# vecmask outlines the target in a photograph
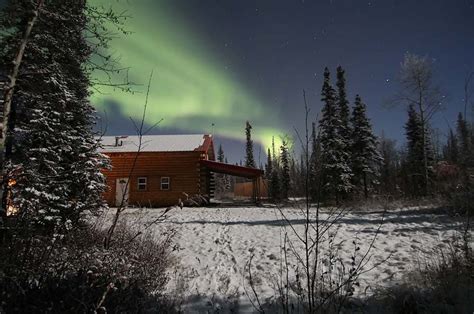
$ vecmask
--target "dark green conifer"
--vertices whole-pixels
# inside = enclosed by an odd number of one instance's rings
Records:
[[[281,192],[280,190],[281,199],[286,199],[288,198],[291,186],[290,181],[290,159],[288,147],[288,143],[286,139],[283,139],[282,142],[280,149],[281,176]]]
[[[368,199],[369,189],[378,183],[379,169],[382,158],[377,148],[377,138],[373,133],[371,124],[366,114],[366,107],[358,94],[356,97],[351,119],[352,130],[351,161],[353,176],[353,182],[356,188],[362,186],[364,193],[365,198]]]
[[[319,122],[320,130],[320,139],[322,151],[322,178],[325,195],[334,197],[337,203],[350,192],[352,188],[351,179],[352,175],[351,170],[348,164],[348,156],[349,152],[345,148],[344,140],[339,132],[340,126],[340,120],[338,114],[337,99],[335,91],[330,82],[330,74],[328,68],[325,68],[324,75],[324,81],[322,89],[322,103],[323,101],[322,117]]]
[[[248,120],[247,120],[245,129],[246,135],[246,149],[245,166],[248,167],[255,168],[255,163],[253,151],[253,142],[251,138],[251,131],[252,127]]]

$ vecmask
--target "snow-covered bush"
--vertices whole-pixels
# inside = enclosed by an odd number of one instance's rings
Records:
[[[35,236],[17,237],[9,241],[9,245],[1,247],[0,274],[0,311],[9,313],[18,312],[24,313],[53,312],[141,312],[151,308],[155,311],[165,310],[166,301],[161,292],[168,280],[167,269],[172,263],[171,248],[172,235],[166,235],[156,242],[150,233],[145,232],[137,235],[125,227],[118,227],[116,241],[121,245],[114,245],[107,250],[103,249],[104,232],[95,230],[87,226],[75,229],[65,236],[61,235],[52,238]]]

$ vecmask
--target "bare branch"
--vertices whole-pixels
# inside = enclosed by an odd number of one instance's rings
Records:
[[[104,247],[107,248],[110,246],[111,239],[119,219],[120,215],[125,209],[128,201],[126,198],[131,178],[136,166],[141,151],[143,147],[143,128],[144,128],[150,91],[151,83],[153,75],[153,70],[152,70],[149,77],[146,95],[142,116],[140,123],[138,124],[132,119],[132,123],[133,123],[137,133],[138,137],[138,146],[129,172],[128,179],[126,182],[122,192],[121,202],[117,208],[111,225],[104,240]]]

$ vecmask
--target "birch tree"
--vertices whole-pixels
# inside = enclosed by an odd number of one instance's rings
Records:
[[[397,105],[402,105],[408,107],[412,106],[417,113],[421,126],[420,136],[422,151],[421,149],[423,167],[422,172],[424,183],[423,195],[427,196],[431,180],[430,176],[429,155],[429,124],[434,115],[442,109],[443,103],[443,97],[440,86],[435,82],[433,61],[427,57],[421,57],[413,54],[407,53],[402,63],[398,79],[400,87],[399,91],[393,99],[392,104]]]

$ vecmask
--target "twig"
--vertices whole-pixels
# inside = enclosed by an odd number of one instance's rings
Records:
[[[253,253],[250,257],[249,261],[245,265],[244,269],[248,267],[249,281],[251,289],[257,303],[257,305],[253,302],[244,286],[244,290],[252,305],[259,313],[265,313],[262,307],[259,299],[258,294],[255,289],[254,283],[252,278],[251,267],[251,263],[254,256]]]

